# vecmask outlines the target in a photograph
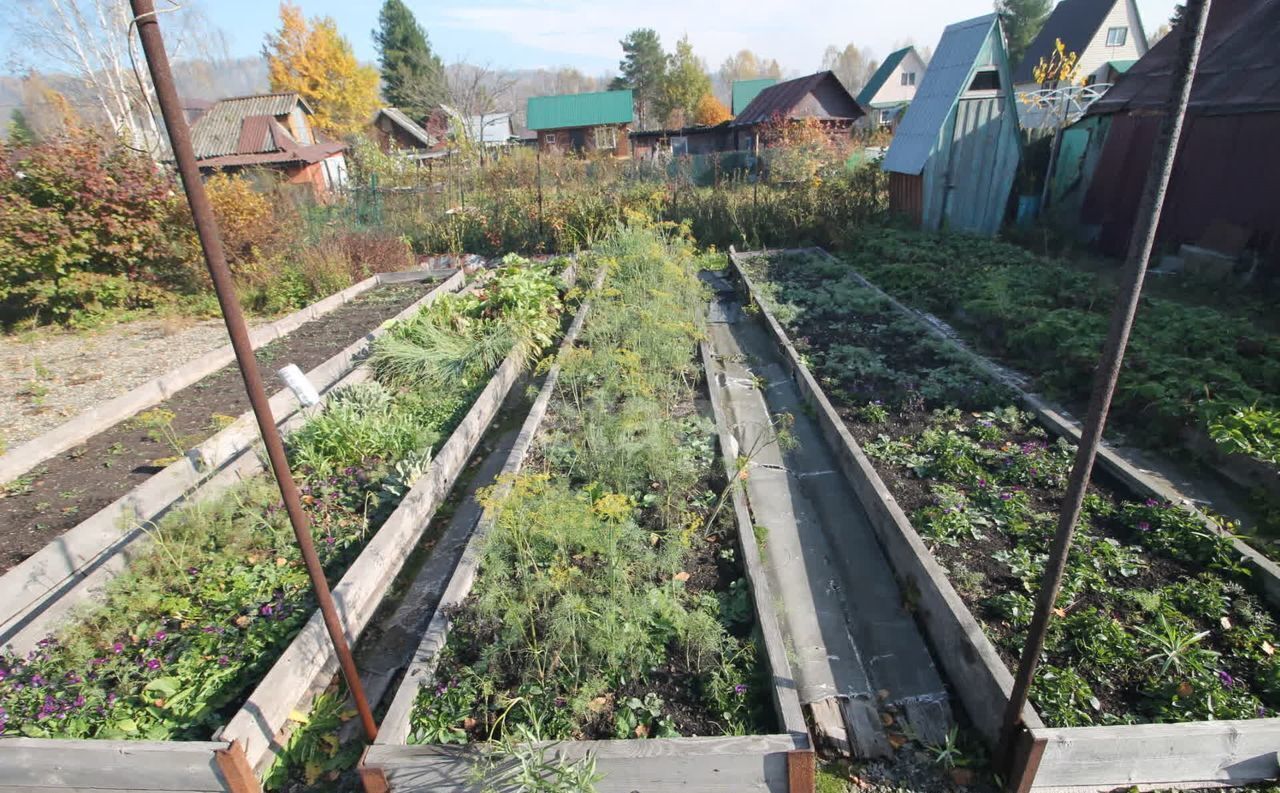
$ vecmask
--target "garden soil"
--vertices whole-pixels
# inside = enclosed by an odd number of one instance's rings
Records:
[[[174,457],[178,450],[137,423],[136,417],[113,426],[76,447],[53,458],[0,490],[0,572],[6,571],[42,548],[45,544],[141,484],[164,467],[164,459]],[[255,355],[271,394],[284,388],[273,372],[293,362],[306,372],[314,368],[426,294],[436,283],[418,283],[378,288],[320,318],[308,322],[280,340],[259,349]],[[233,363],[182,390],[153,409],[173,412],[172,427],[185,451],[217,432],[217,416],[236,417],[250,409],[238,367]],[[183,362],[165,358],[170,368]]]

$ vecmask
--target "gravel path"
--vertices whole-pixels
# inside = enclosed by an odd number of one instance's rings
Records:
[[[0,454],[68,420],[94,404],[111,399],[206,352],[229,343],[222,320],[138,320],[91,331],[72,332],[48,329],[18,335],[0,336]],[[249,319],[251,326],[271,322],[270,318]]]

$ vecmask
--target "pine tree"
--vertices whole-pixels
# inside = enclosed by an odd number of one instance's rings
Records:
[[[677,42],[675,53],[670,58],[657,107],[659,117],[668,121],[669,127],[671,117],[678,113],[682,122],[696,117],[697,106],[702,97],[711,92],[711,81],[701,60],[694,53],[687,34]]]
[[[384,0],[379,16],[379,28],[373,31],[374,42],[378,49],[384,96],[388,103],[405,111],[412,117],[420,119],[446,98],[445,70],[442,61],[432,50],[427,35],[403,0]]]
[[[280,7],[281,29],[276,35],[268,35],[264,51],[268,64],[271,90],[275,92],[296,92],[306,100],[314,112],[312,123],[332,135],[343,136],[357,132],[367,123],[378,106],[378,74],[375,69],[359,64],[348,41],[340,33],[333,19],[328,17],[306,20],[298,6],[283,2]]]
[[[1051,0],[997,0],[996,7],[1004,30],[1010,62],[1015,67],[1021,62],[1029,46],[1042,27],[1051,10]]]
[[[620,76],[614,79],[610,86],[611,90],[630,89],[634,92],[638,128],[646,128],[653,110],[660,101],[668,64],[668,57],[664,52],[658,35],[654,30],[645,28],[632,31],[620,43],[625,54],[619,65]]]

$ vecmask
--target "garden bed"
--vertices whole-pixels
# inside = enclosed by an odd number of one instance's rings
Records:
[[[626,232],[597,252],[610,272],[577,347],[566,344],[543,386],[443,598],[361,769],[367,790],[468,790],[472,774],[514,789],[535,775],[574,790],[813,790],[813,756],[777,628],[759,561],[756,541],[736,479],[737,461],[716,454],[715,405],[707,411],[697,350],[707,304],[688,245],[661,240],[651,232]]]
[[[145,534],[144,529],[197,487],[206,498],[260,471],[263,463],[257,456],[244,454],[258,441],[258,428],[251,412],[245,413],[118,499],[94,513],[0,577],[0,645],[24,654],[86,598],[92,595],[123,568]],[[381,325],[369,331],[307,375],[322,394],[342,383],[362,379],[366,374],[353,367],[368,354],[372,342],[384,333],[389,323],[412,315],[441,295],[454,292],[464,284],[464,276],[459,272]],[[291,390],[278,391],[270,400],[274,417],[285,429],[299,424],[305,416]]]
[[[219,738],[234,739],[242,766],[260,770],[291,711],[304,709],[315,678],[335,666],[287,521],[268,478],[236,487],[212,503],[193,504],[168,516],[155,528],[156,542],[108,589],[106,602],[26,658],[5,657],[0,689],[7,720],[4,732],[42,738],[138,738],[131,751],[144,753],[157,741],[205,738],[223,723]],[[377,344],[371,363],[373,382],[347,388],[287,439],[321,558],[334,586],[334,597],[347,634],[355,640],[526,362],[558,334],[559,286],[546,268],[512,269],[501,272],[481,293],[442,300],[395,328]],[[166,789],[202,789],[170,773]],[[0,751],[28,751],[27,743],[0,741]],[[40,746],[58,747],[60,740],[41,740]],[[449,437],[432,455],[436,440]]]
[[[919,592],[918,613],[975,725],[993,745],[1012,682],[1007,666],[1017,663],[1073,452],[1069,442],[1052,438],[1044,428],[1067,435],[1064,424],[1008,406],[1020,399],[988,369],[859,279],[849,267],[817,253],[734,257],[734,267],[771,328],[865,503],[898,576]],[[1256,591],[1266,570],[1251,574],[1242,562],[1243,547],[1180,506],[1133,495],[1130,481],[1100,477],[1091,489],[1041,667],[1024,720],[1029,729],[1012,781],[1019,789],[1241,783],[1276,777],[1275,745],[1280,719],[1266,718],[1280,702],[1273,613]]]
[[[4,526],[4,554],[0,558],[0,573],[18,564],[52,540],[156,474],[195,445],[219,431],[230,420],[248,409],[247,396],[229,348],[223,348],[103,405],[14,450],[0,462],[4,485],[0,485],[0,524]],[[422,298],[432,285],[415,283],[380,285],[376,276],[364,291],[325,307],[328,311],[305,310],[254,334],[259,366],[268,372],[292,362],[306,372],[366,335],[369,330]]]

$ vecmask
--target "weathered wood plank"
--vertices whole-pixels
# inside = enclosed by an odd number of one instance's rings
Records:
[[[199,357],[178,368],[150,380],[122,395],[95,406],[53,429],[0,456],[0,483],[8,482],[54,456],[75,446],[114,424],[166,399],[191,384],[216,371],[234,360],[234,353],[229,344]],[[309,321],[323,316],[384,282],[382,277],[376,275],[267,325],[251,330],[250,341],[255,349],[278,339]],[[415,271],[408,280],[425,280],[433,276],[433,271]]]
[[[805,364],[779,322],[760,299],[758,291],[740,264],[738,253],[730,251],[730,270],[762,317],[782,351],[806,401],[814,411],[824,436],[863,506],[902,587],[915,595],[915,610],[936,651],[936,655],[977,730],[991,748],[998,744],[1002,715],[1012,689],[1012,677],[993,646],[913,527]],[[1023,713],[1028,726],[1044,726],[1030,705]]]
[[[1208,783],[1239,785],[1274,779],[1280,775],[1276,752],[1280,744],[1280,718],[1248,720],[1074,728],[1043,728],[1030,731],[1034,739],[1047,741],[1031,791],[1080,786],[1107,789],[1137,784],[1161,787],[1171,784]]]
[[[430,680],[452,624],[445,610],[462,603],[472,588],[480,560],[480,544],[496,517],[487,509],[479,519],[399,686],[379,729],[376,745],[407,743],[410,718],[419,687]],[[499,493],[510,487],[509,483],[503,485],[503,477],[518,473],[549,406],[560,372],[559,358],[574,345],[591,309],[591,302],[588,298],[579,308],[559,347],[556,362],[552,364],[499,476]],[[607,271],[602,267],[593,281],[593,291],[598,291]]]
[[[238,743],[233,741],[227,748],[215,750],[215,758],[217,765],[229,788],[232,793],[261,793],[261,786],[248,762],[243,750]]]
[[[794,750],[788,753],[788,793],[814,793],[816,786],[816,756],[813,750]]]
[[[224,791],[228,789],[215,758],[215,752],[229,746],[222,742],[168,742],[35,739],[15,738],[0,740],[0,791],[28,789],[33,790],[152,791]]]
[[[68,531],[0,577],[0,644],[19,653],[26,652],[65,618],[70,611],[98,592],[103,584],[120,571],[145,535],[142,529],[221,471],[244,461],[237,469],[250,474],[256,462],[243,456],[258,443],[258,428],[251,410],[128,493]],[[465,283],[460,272],[308,373],[309,378],[323,394],[348,380],[354,365],[393,322],[406,318]],[[281,426],[295,426],[300,406],[293,392],[286,389],[269,399],[273,415]]]
[[[666,793],[670,791],[697,791],[703,793],[790,793],[789,753],[806,747],[797,745],[797,739],[789,735],[718,738],[688,738],[612,741],[578,741],[537,745],[550,755],[573,761],[589,755],[595,759],[597,771],[605,777],[594,786],[598,793]],[[475,793],[481,789],[467,780],[476,760],[475,748],[462,747],[374,745],[366,754],[366,765],[382,769],[394,791],[431,791],[441,793]]]

